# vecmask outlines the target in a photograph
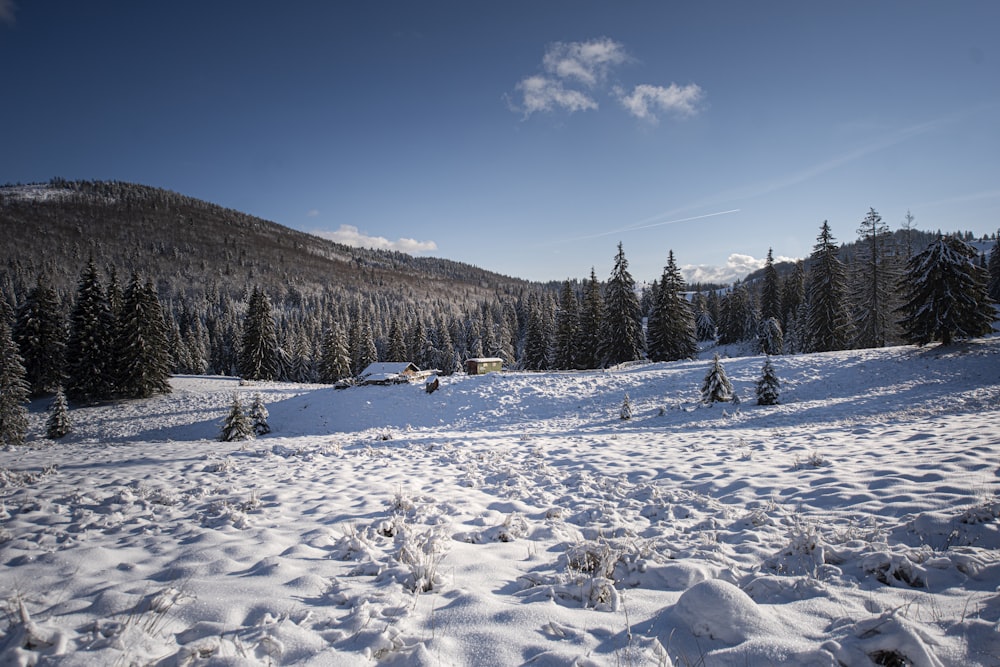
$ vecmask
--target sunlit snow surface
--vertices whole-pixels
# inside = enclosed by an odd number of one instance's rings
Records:
[[[44,403],[33,404],[30,446],[0,452],[0,596],[8,612],[1,621],[0,664],[130,665],[358,665],[367,661],[393,665],[863,665],[868,664],[999,665],[1000,656],[1000,338],[945,347],[897,348],[774,358],[782,404],[756,407],[753,389],[764,360],[758,356],[722,360],[742,402],[704,407],[697,402],[708,361],[637,365],[605,372],[517,373],[441,378],[441,389],[428,395],[421,384],[335,390],[325,386],[268,383],[245,386],[230,378],[177,377],[169,396],[71,410],[74,432],[57,444],[44,440]],[[235,391],[247,406],[259,390],[270,412],[271,435],[241,444],[216,441]],[[632,401],[633,419],[618,419],[626,391]]]

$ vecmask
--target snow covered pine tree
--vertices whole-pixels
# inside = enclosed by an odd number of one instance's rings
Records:
[[[900,322],[905,341],[921,346],[936,340],[946,345],[957,339],[964,339],[984,335],[991,331],[995,312],[990,305],[987,290],[988,272],[976,264],[977,252],[959,238],[940,236],[920,253],[910,259],[901,287],[905,294],[905,302],[898,310],[905,315]]]
[[[767,356],[762,370],[762,375],[756,385],[757,405],[776,405],[779,401],[779,396],[780,382],[776,375],[769,355]]]
[[[233,402],[229,412],[224,422],[220,440],[227,442],[246,440],[253,439],[255,435],[253,420],[250,417],[243,409],[238,392],[234,393]]]
[[[718,354],[715,354],[710,368],[704,379],[701,391],[702,401],[706,404],[710,405],[716,402],[728,402],[732,400],[734,396],[733,387],[720,361]]]

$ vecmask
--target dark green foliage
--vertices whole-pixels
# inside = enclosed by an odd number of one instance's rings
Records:
[[[523,367],[528,370],[548,370],[550,367],[552,331],[554,325],[547,300],[533,293],[529,297],[527,305],[527,323],[524,346]]]
[[[76,400],[89,401],[108,399],[114,394],[115,341],[114,337],[115,325],[108,300],[101,285],[95,265],[91,259],[80,278],[75,302],[70,321],[70,332],[67,344],[66,365],[66,394]]]
[[[25,371],[18,347],[13,340],[6,316],[0,318],[0,445],[16,445],[23,444],[28,426],[26,405],[29,395],[29,388],[25,378]]]
[[[988,294],[991,300],[995,303],[1000,303],[1000,233],[990,253],[988,263],[989,282],[988,285]]]
[[[319,366],[319,378],[321,382],[334,383],[351,375],[351,360],[346,338],[340,326],[335,321],[329,327],[324,337]]]
[[[937,340],[946,345],[953,341],[984,335],[991,331],[994,314],[987,291],[988,272],[975,263],[977,255],[973,248],[956,237],[940,237],[920,253],[911,258],[901,285],[906,299],[898,311],[904,314],[901,324],[906,342],[923,345]]]
[[[255,436],[254,424],[253,420],[244,410],[240,400],[239,394],[235,392],[232,405],[223,425],[220,439],[225,442],[238,441],[253,439]]]
[[[142,283],[138,275],[134,273],[126,289],[119,319],[115,378],[116,394],[128,398],[143,398],[158,394],[170,393],[170,366],[168,334],[161,305],[151,282]]]
[[[398,319],[393,318],[390,325],[388,347],[386,354],[386,361],[393,362],[402,362],[410,360],[407,351],[402,329],[399,324]]]
[[[854,347],[871,348],[882,347],[895,340],[895,324],[891,314],[895,307],[895,288],[898,278],[889,228],[883,221],[881,217],[872,207],[858,230],[859,244],[854,263],[855,268],[853,289],[854,317],[856,327]]]
[[[668,262],[664,269],[647,324],[648,356],[652,361],[670,361],[693,358],[697,352],[697,339],[693,309],[682,293],[684,283],[671,249],[668,254]]]
[[[600,367],[600,360],[598,354],[600,339],[600,333],[603,327],[603,298],[601,286],[592,267],[589,280],[586,282],[583,301],[579,316],[576,368],[588,369]]]
[[[781,283],[776,269],[774,265],[772,248],[769,248],[764,269],[764,280],[760,296],[760,314],[763,321],[771,317],[780,319],[782,315],[782,304]]]
[[[702,384],[701,392],[702,402],[706,404],[710,405],[716,402],[728,402],[734,400],[734,391],[731,383],[717,354],[716,354]]]
[[[779,403],[780,387],[780,382],[775,372],[769,355],[765,360],[762,371],[762,375],[756,385],[756,395],[758,405],[775,405]]]
[[[720,305],[720,319],[718,323],[719,339],[719,344],[730,344],[753,340],[757,334],[759,314],[755,306],[752,295],[745,284],[737,282],[729,293],[722,297]]]
[[[635,282],[628,270],[628,264],[620,242],[613,269],[605,290],[602,317],[602,329],[598,353],[602,366],[606,367],[630,361],[641,359],[645,348],[642,327],[642,317],[638,299],[635,289]]]
[[[247,380],[274,380],[279,374],[279,359],[276,329],[270,301],[266,294],[256,286],[252,291],[248,304],[244,326],[239,358],[239,372],[241,377]]]
[[[44,276],[40,276],[36,285],[29,293],[26,300],[18,310],[13,332],[13,338],[20,350],[31,395],[37,396],[52,392],[62,384],[66,339],[64,318],[57,294]]]
[[[847,300],[847,283],[845,266],[838,257],[838,249],[828,223],[824,221],[810,260],[807,278],[807,301],[808,305],[805,342],[806,347],[804,351],[821,352],[848,349],[853,337],[853,328]]]
[[[59,439],[70,433],[71,429],[67,402],[62,387],[58,387],[53,400],[48,410],[49,414],[46,424],[46,436],[51,439]]]
[[[579,321],[579,303],[571,282],[567,280],[563,284],[560,292],[558,310],[556,316],[553,356],[553,366],[557,369],[572,369],[576,367],[577,359],[577,342],[579,335],[578,327]]]

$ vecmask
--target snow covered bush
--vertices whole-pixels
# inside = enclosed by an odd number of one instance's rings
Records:
[[[630,420],[632,416],[632,408],[630,399],[628,393],[625,393],[624,400],[620,412],[620,420]]]
[[[710,368],[704,379],[701,390],[702,401],[706,404],[710,404],[717,402],[728,402],[732,400],[734,395],[733,387],[720,361],[718,354],[715,354]]]
[[[253,439],[255,435],[253,420],[250,417],[243,409],[238,393],[235,393],[230,411],[224,422],[222,431],[221,440],[226,442],[239,441]]]

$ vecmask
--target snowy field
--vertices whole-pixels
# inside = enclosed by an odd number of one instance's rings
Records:
[[[908,347],[774,358],[783,385],[780,406],[756,406],[753,389],[763,361],[759,356],[723,360],[743,403],[699,406],[699,389],[708,361],[637,365],[605,372],[517,373],[442,378],[440,391],[427,395],[421,385],[350,388],[270,383],[243,387],[228,378],[176,377],[172,395],[73,410],[74,433],[58,443],[44,440],[44,404],[32,405],[31,444],[0,453],[0,664],[121,665],[673,665],[1000,665],[1000,338],[943,347]],[[264,395],[274,433],[243,444],[216,441],[235,390],[247,406],[257,390]],[[633,402],[633,419],[618,419],[626,391]]]

